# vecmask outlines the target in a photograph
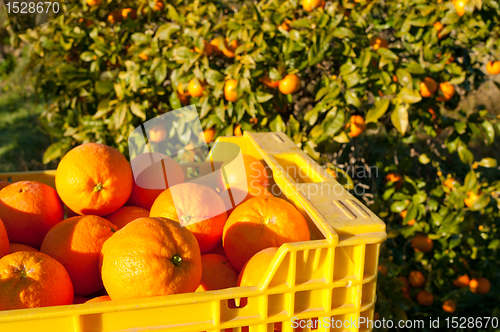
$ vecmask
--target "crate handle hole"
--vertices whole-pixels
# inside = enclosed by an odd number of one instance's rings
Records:
[[[233,309],[240,309],[245,307],[248,303],[248,298],[244,297],[246,298],[237,299],[240,301],[236,301],[236,299],[228,299],[228,308]],[[240,303],[237,303],[238,302]]]
[[[276,140],[277,141],[280,143],[284,143],[283,137],[282,139],[278,134],[273,134],[273,136]]]

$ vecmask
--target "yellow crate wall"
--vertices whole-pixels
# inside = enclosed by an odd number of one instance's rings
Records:
[[[8,311],[0,312],[0,331],[124,331],[229,332],[275,331],[275,327],[281,327],[282,332],[301,331],[371,331],[369,327],[336,328],[318,324],[317,329],[293,329],[292,319],[311,321],[330,319],[359,321],[360,317],[373,318],[378,260],[380,245],[385,239],[385,225],[365,207],[345,191],[334,193],[328,188],[320,188],[324,183],[339,184],[296,146],[293,142],[282,133],[248,134],[243,137],[220,138],[219,141],[233,142],[240,146],[243,153],[256,157],[272,169],[271,186],[277,186],[282,192],[281,197],[294,204],[308,220],[313,240],[307,242],[283,244],[259,286],[236,288],[210,292],[183,294],[134,300]],[[13,181],[28,180],[38,181],[54,186],[54,171],[0,174],[0,179]],[[292,173],[294,167],[305,168],[305,174]],[[183,165],[185,172],[196,165]],[[322,189],[319,194],[310,194],[313,189]]]

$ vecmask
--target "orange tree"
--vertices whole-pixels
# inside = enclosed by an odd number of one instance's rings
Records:
[[[498,114],[475,105],[464,107],[461,101],[493,78],[500,59],[500,3],[494,0],[444,1],[411,0],[359,1],[272,0],[260,1],[133,1],[87,0],[81,7],[43,27],[18,36],[31,45],[31,66],[38,89],[51,103],[41,118],[41,125],[54,141],[45,154],[44,163],[59,158],[74,145],[91,141],[114,145],[127,154],[127,135],[141,122],[187,104],[195,104],[208,137],[239,135],[246,131],[283,131],[319,163],[344,175],[339,178],[360,198],[387,223],[389,237],[382,249],[377,309],[379,317],[394,318],[457,315],[498,316],[500,269],[498,261],[500,186],[497,163],[499,123]],[[421,286],[399,291],[411,271],[420,271],[426,281]],[[481,281],[482,288],[457,287],[453,282],[462,275]],[[354,171],[374,167],[371,173]],[[484,292],[487,278],[492,289]]]

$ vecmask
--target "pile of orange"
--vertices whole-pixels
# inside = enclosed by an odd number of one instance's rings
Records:
[[[253,286],[259,284],[280,246],[285,243],[311,240],[306,220],[294,206],[281,198],[274,197],[268,189],[270,178],[264,164],[253,156],[243,155],[245,174],[235,171],[230,164],[223,164],[219,177],[212,187],[192,182],[185,182],[183,170],[177,162],[162,154],[154,153],[166,168],[169,175],[164,189],[144,189],[150,184],[164,178],[163,169],[156,169],[154,165],[138,176],[131,169],[142,162],[147,164],[149,156],[134,158],[131,165],[118,150],[102,144],[90,143],[75,147],[63,157],[56,170],[55,188],[33,181],[10,183],[0,182],[0,279],[11,281],[0,283],[0,310],[7,310],[48,306],[91,303],[183,293],[208,291],[241,286]],[[204,137],[208,142],[214,137]]]

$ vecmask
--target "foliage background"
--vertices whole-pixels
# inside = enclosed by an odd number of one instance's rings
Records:
[[[182,106],[175,87],[194,78],[207,82],[203,96],[189,100],[199,109],[204,128],[214,128],[218,136],[231,136],[238,124],[245,131],[283,131],[323,166],[347,168],[355,185],[365,190],[357,196],[386,222],[389,236],[381,251],[381,263],[389,269],[387,275],[379,274],[377,312],[387,319],[402,318],[449,317],[440,307],[446,299],[457,300],[457,309],[453,317],[500,316],[499,210],[500,178],[496,160],[500,157],[498,79],[485,73],[485,62],[500,59],[500,2],[492,0],[468,0],[465,16],[458,16],[451,1],[326,1],[326,7],[307,13],[298,1],[167,1],[164,10],[154,12],[155,1],[104,1],[99,7],[89,7],[84,1],[81,8],[42,27],[17,36],[12,42],[13,46],[28,45],[30,49],[29,69],[37,96],[48,105],[39,119],[40,126],[53,142],[42,157],[45,164],[58,159],[74,145],[92,141],[113,145],[127,154],[127,135],[141,122]],[[399,290],[402,285],[398,278],[414,270],[422,271],[427,281],[423,288],[434,294],[434,303],[427,308],[414,300],[419,289],[411,289],[409,299]],[[438,83],[447,81],[455,86],[456,95],[448,102],[420,97],[419,84],[426,77],[433,77]],[[190,51],[215,38],[240,41],[234,58],[213,54],[209,56]],[[262,84],[261,80],[266,73],[275,81],[289,74],[298,74],[302,81],[301,91],[287,96]],[[487,277],[493,289],[485,296],[452,286],[456,277],[465,273],[471,277]],[[416,253],[409,244],[418,233],[424,233],[435,242],[433,250],[428,254]],[[366,133],[350,139],[347,123],[353,114],[362,115],[368,123]],[[128,7],[137,8],[138,18],[111,23],[107,18],[110,13]],[[224,100],[224,81],[238,79],[238,100],[235,104]],[[357,177],[352,168],[377,166],[379,174],[367,178]],[[375,35],[388,39],[389,47],[376,50],[370,47],[370,41]],[[463,202],[470,190],[481,194],[473,207],[466,207]],[[389,172],[403,175],[402,184],[388,182],[384,179]],[[453,190],[443,185],[448,176],[459,182]],[[440,39],[433,25],[438,21],[444,25]],[[289,31],[279,27],[285,19],[290,20]],[[404,219],[399,214],[404,210],[409,211]],[[407,225],[411,219],[417,219],[413,226]],[[436,119],[428,110],[434,108]]]

